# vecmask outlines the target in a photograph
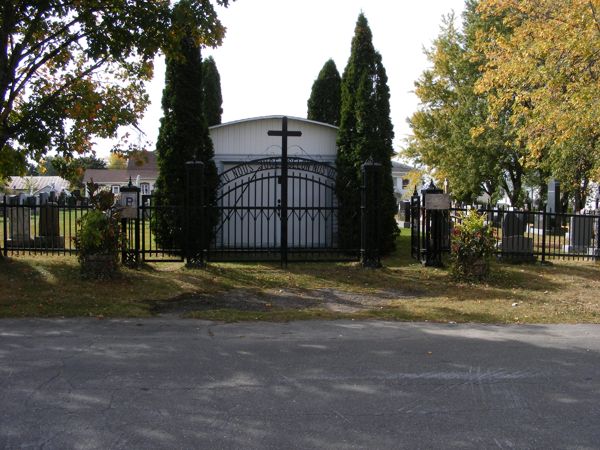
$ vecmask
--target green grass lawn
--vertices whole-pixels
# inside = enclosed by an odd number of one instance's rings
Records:
[[[550,265],[530,264],[513,265],[494,263],[489,281],[479,284],[458,283],[450,279],[447,269],[425,268],[409,258],[409,237],[406,232],[398,241],[399,251],[384,260],[384,269],[362,269],[357,263],[293,263],[284,271],[278,264],[256,263],[211,263],[207,269],[188,269],[179,263],[160,263],[148,265],[139,270],[123,269],[121,278],[107,282],[82,280],[79,276],[77,258],[72,256],[19,256],[0,262],[0,317],[63,317],[82,316],[105,317],[148,317],[156,314],[157,306],[176,305],[190,297],[203,299],[203,307],[195,309],[192,302],[183,314],[192,317],[220,320],[287,320],[317,318],[370,318],[374,319],[498,323],[600,323],[600,265],[593,262],[556,262]],[[260,301],[260,308],[250,307],[252,299]]]

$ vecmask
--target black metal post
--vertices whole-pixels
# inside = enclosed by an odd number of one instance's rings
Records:
[[[187,267],[205,267],[206,261],[205,255],[208,244],[204,228],[205,228],[204,212],[205,208],[204,195],[204,163],[196,160],[185,162],[186,172],[186,197],[184,217],[184,240],[182,245]]]
[[[422,191],[423,197],[423,216],[424,224],[423,243],[421,251],[421,261],[423,265],[438,267],[442,266],[442,240],[445,218],[448,214],[444,214],[444,210],[438,209],[427,209],[427,195],[439,194],[443,194],[443,190],[436,187],[432,180],[429,187]]]
[[[361,263],[363,267],[373,268],[377,268],[381,267],[380,253],[380,237],[381,233],[380,206],[381,164],[374,162],[371,158],[362,165],[362,170],[361,215]]]
[[[283,117],[282,122],[282,151],[281,174],[281,266],[287,269],[288,257],[288,154],[287,150],[288,124],[287,117]]]
[[[546,236],[547,220],[547,216],[546,209],[542,209],[542,248],[541,263],[543,264],[545,263],[546,249]]]
[[[7,224],[8,220],[7,213],[7,206],[6,197],[4,194],[3,199],[3,254],[5,258],[8,256],[7,241],[8,236],[7,231]]]
[[[288,155],[287,140],[288,136],[293,137],[298,137],[303,134],[299,131],[288,131],[288,119],[285,115],[282,119],[282,130],[268,130],[268,136],[282,136],[281,176],[280,180],[281,184],[281,197],[279,206],[280,210],[281,236],[281,240],[280,244],[281,250],[281,266],[286,268],[288,261],[288,217]]]
[[[128,265],[128,251],[127,247],[128,243],[127,236],[127,218],[121,218],[121,234],[122,238],[121,245],[121,263],[124,265]]]
[[[596,221],[596,226],[597,224],[596,231],[596,246],[594,258],[594,261],[600,261],[600,213],[597,212]]]
[[[139,266],[141,262],[140,255],[140,193],[141,189],[138,189],[137,194],[137,199],[136,208],[137,216],[135,220],[135,254],[134,252],[135,262],[136,266]]]
[[[122,212],[123,217],[121,221],[123,241],[122,246],[122,263],[129,267],[138,267],[140,260],[139,256],[140,252],[139,245],[139,212],[140,188],[133,185],[130,178],[129,185],[120,189]],[[135,233],[134,237],[131,233]]]
[[[146,248],[146,214],[145,201],[144,196],[141,197],[142,202],[140,206],[141,210],[140,212],[141,228],[141,260],[145,262]]]
[[[415,186],[413,194],[410,201],[411,217],[411,255],[413,258],[418,260],[420,257],[420,228],[421,218],[420,197]]]

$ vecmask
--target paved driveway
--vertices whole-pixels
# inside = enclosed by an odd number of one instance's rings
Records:
[[[0,320],[0,448],[145,448],[330,448],[600,448],[600,326],[516,326],[448,325],[345,321],[322,322],[218,324],[200,321],[151,319],[145,320]]]

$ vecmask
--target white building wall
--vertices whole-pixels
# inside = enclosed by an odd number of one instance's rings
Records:
[[[267,136],[267,130],[281,130],[281,116],[269,116],[227,123],[211,127],[210,132],[215,152],[215,160],[219,168],[219,163],[242,161],[264,157],[281,155],[281,137]],[[333,162],[337,151],[336,142],[337,130],[335,126],[297,118],[288,118],[288,130],[302,131],[302,136],[288,138],[288,155],[308,157],[315,160]]]

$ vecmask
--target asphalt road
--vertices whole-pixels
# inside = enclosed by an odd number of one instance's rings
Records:
[[[600,448],[600,326],[517,326],[447,325],[344,321],[322,322],[218,324],[200,321],[151,319],[143,320],[0,320],[0,448],[68,449],[73,448],[129,449],[140,448],[274,448],[278,449],[341,448]]]

